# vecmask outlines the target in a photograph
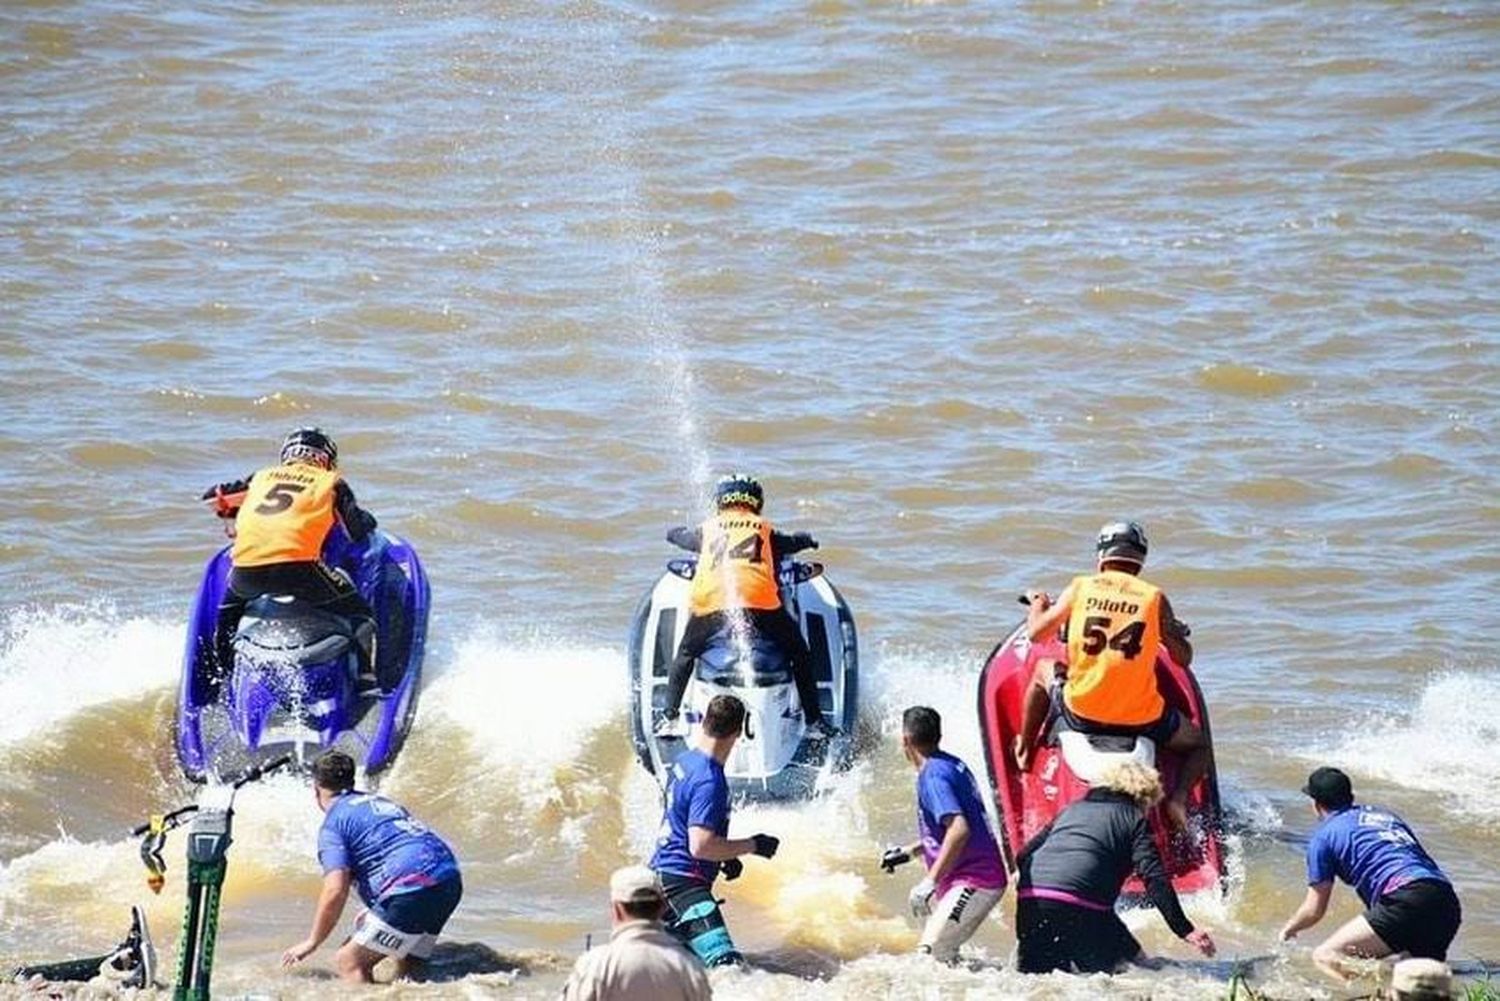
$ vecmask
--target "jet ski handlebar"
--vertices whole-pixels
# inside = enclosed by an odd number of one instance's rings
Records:
[[[782,560],[778,569],[778,578],[783,585],[791,586],[803,583],[823,574],[824,564],[814,561],[800,561],[789,557]],[[676,576],[685,580],[691,580],[696,572],[697,560],[694,556],[668,560],[667,570]]]
[[[133,837],[139,837],[154,831],[162,833],[174,829],[182,824],[186,817],[200,809],[200,804],[192,803],[161,815],[155,816],[147,822],[132,829],[129,834]],[[294,755],[288,753],[264,763],[251,767],[227,784],[230,790],[236,791],[244,786],[293,763],[295,759]]]
[[[147,885],[154,892],[159,893],[164,884],[166,865],[163,855],[167,834],[185,823],[189,817],[201,813],[212,821],[216,817],[222,825],[223,837],[222,846],[227,848],[229,823],[234,795],[242,787],[294,762],[293,754],[286,754],[248,769],[226,786],[211,787],[200,796],[200,802],[187,805],[167,813],[154,816],[146,823],[131,830],[131,836],[142,838],[139,853],[142,862],[147,870]]]

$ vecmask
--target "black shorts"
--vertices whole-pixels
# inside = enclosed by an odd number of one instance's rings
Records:
[[[1395,951],[1409,953],[1412,957],[1445,960],[1448,948],[1455,936],[1461,922],[1461,907],[1451,885],[1442,880],[1422,879],[1407,883],[1379,898],[1364,915],[1378,937]]]
[[[691,877],[662,872],[660,876],[665,894],[667,907],[665,929],[697,956],[707,966],[740,964],[744,961],[732,941],[710,883]]]
[[[1057,900],[1021,897],[1017,899],[1016,922],[1018,969],[1020,973],[1045,973],[1055,971],[1086,973],[1112,973],[1141,953],[1140,945],[1113,910],[1097,910]]]
[[[1079,733],[1103,736],[1144,736],[1152,740],[1158,748],[1164,748],[1182,723],[1182,717],[1176,709],[1170,706],[1165,707],[1162,716],[1152,723],[1134,726],[1099,723],[1074,714],[1067,706],[1063,693],[1063,681],[1061,677],[1055,679],[1050,689],[1052,725],[1054,729],[1064,727]]]

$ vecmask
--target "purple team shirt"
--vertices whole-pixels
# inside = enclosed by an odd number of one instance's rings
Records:
[[[1006,875],[994,835],[991,829],[985,807],[972,773],[960,759],[943,751],[934,751],[918,772],[917,789],[919,832],[924,860],[929,869],[938,855],[946,830],[945,820],[961,813],[966,819],[971,833],[955,864],[936,888],[940,896],[957,883],[982,889],[999,890],[1006,886]]]
[[[1367,805],[1353,805],[1328,814],[1310,838],[1306,853],[1309,886],[1329,882],[1336,877],[1353,886],[1366,907],[1372,906],[1381,897],[1414,880],[1449,881],[1402,819],[1390,811]]]

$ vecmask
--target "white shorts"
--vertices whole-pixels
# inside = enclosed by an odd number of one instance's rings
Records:
[[[437,937],[431,934],[407,932],[393,928],[372,911],[366,910],[356,919],[355,931],[351,937],[351,942],[368,949],[397,959],[409,957],[425,960],[431,956]]]
[[[957,882],[939,899],[924,929],[919,950],[944,963],[951,963],[957,960],[960,946],[974,935],[983,921],[1002,897],[1004,889],[982,889]]]

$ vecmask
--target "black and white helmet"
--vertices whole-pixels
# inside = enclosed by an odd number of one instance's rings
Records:
[[[298,462],[306,462],[328,469],[336,468],[338,451],[337,446],[333,439],[318,427],[302,427],[294,430],[287,435],[283,442],[280,453],[280,458],[283,463]]]
[[[1102,562],[1107,560],[1133,563],[1138,567],[1144,564],[1148,551],[1148,542],[1145,532],[1139,523],[1132,521],[1126,522],[1110,522],[1101,527],[1097,538],[1096,549],[1098,560]]]

